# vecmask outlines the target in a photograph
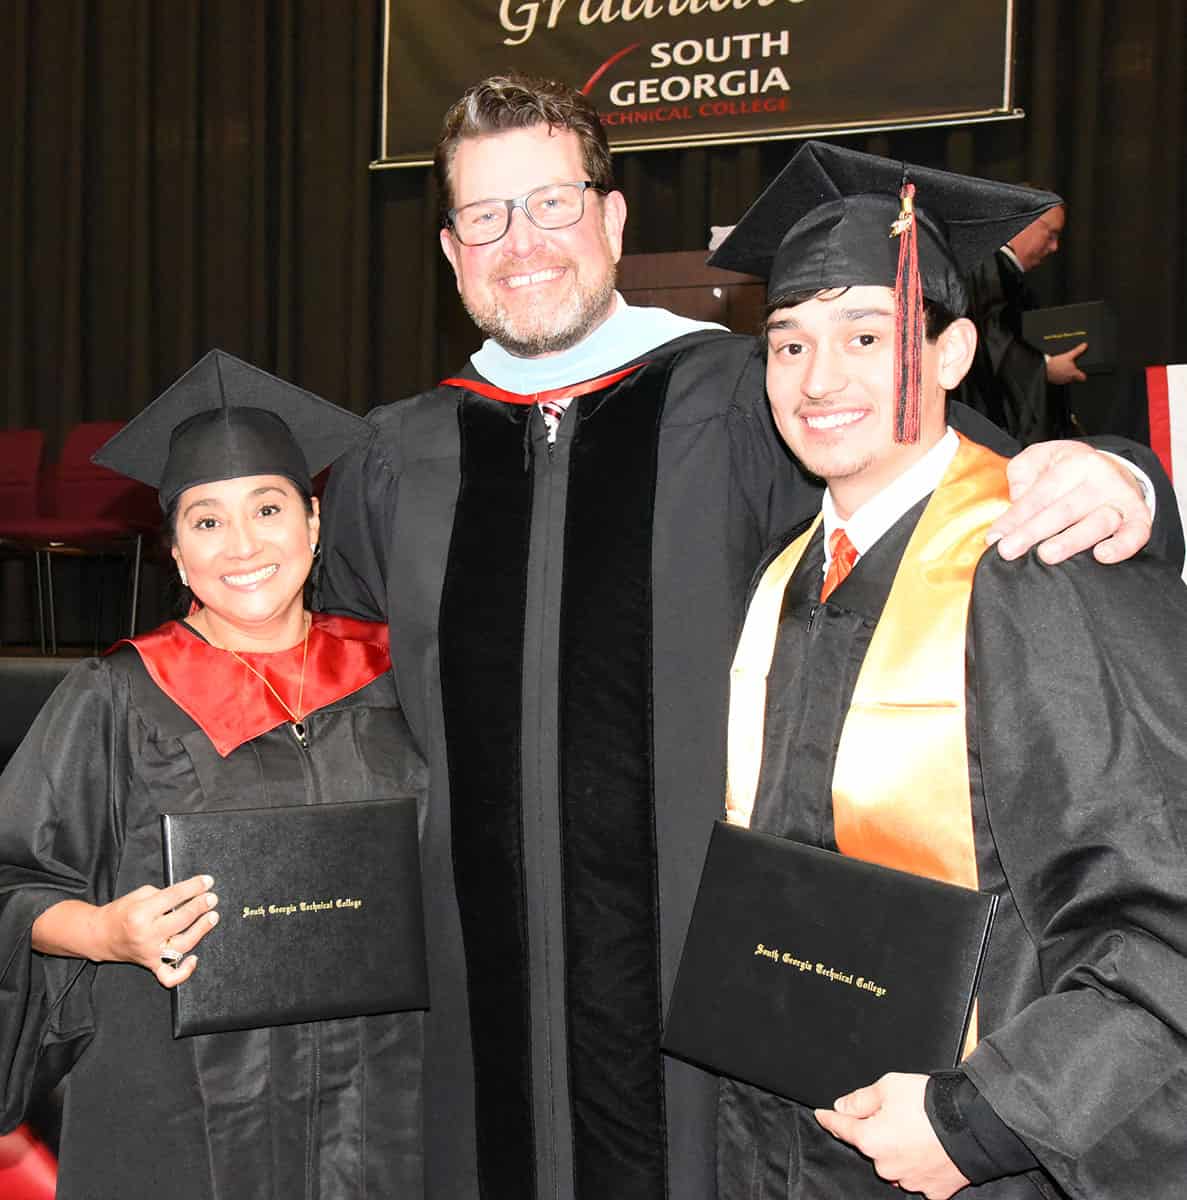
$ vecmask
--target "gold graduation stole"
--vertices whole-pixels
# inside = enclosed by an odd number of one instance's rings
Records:
[[[965,651],[967,616],[975,567],[985,549],[984,531],[1009,504],[1004,459],[961,437],[959,450],[911,536],[862,666],[842,733],[833,776],[833,808],[837,845],[845,854],[964,886],[976,887],[965,719]],[[766,689],[784,591],[816,527],[816,522],[769,565],[750,604],[731,674],[727,816],[734,823],[749,825],[761,763]]]
[[[961,437],[959,449],[911,536],[861,668],[839,742],[832,792],[835,838],[842,854],[974,889],[978,887],[968,765],[965,690],[966,627],[974,573],[985,548],[984,532],[1009,504],[1005,459]],[[761,765],[767,684],[785,589],[819,523],[820,517],[767,567],[750,604],[732,669],[728,743],[727,821],[749,826]],[[975,1017],[966,1040],[966,1052],[977,1042]]]

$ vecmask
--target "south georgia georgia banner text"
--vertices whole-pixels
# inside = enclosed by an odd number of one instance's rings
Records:
[[[927,0],[885,0],[880,6],[854,0],[434,0],[385,0],[380,146],[374,167],[419,165],[430,162],[444,112],[468,86],[492,74],[514,72],[556,79],[583,90],[598,107],[614,150],[721,143],[917,125],[999,119],[1020,115],[1012,108],[1013,0],[962,0],[956,5]]]

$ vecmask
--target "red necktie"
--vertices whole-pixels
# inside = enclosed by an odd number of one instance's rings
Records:
[[[829,543],[831,557],[821,590],[821,602],[825,601],[837,586],[847,577],[858,557],[858,553],[843,528],[837,528],[831,533]]]

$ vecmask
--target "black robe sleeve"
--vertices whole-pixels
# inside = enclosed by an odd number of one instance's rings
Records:
[[[823,490],[821,481],[808,473],[788,451],[776,428],[765,389],[765,355],[758,339],[746,339],[750,349],[740,363],[729,413],[730,452],[733,465],[733,477],[737,480],[742,499],[761,538],[760,548],[764,548],[792,528],[810,519],[819,511]],[[753,557],[746,570],[752,569]]]
[[[1158,458],[1150,448],[1115,435],[1097,435],[1083,440],[1095,449],[1111,453],[1127,460],[1142,470],[1153,485],[1155,496],[1155,513],[1150,538],[1145,548],[1147,552],[1171,565],[1177,573],[1182,570],[1184,559],[1184,533],[1172,484]],[[954,398],[950,402],[948,415],[949,423],[967,438],[1009,458],[1020,451],[1019,443],[979,412]]]
[[[387,621],[386,555],[389,531],[393,528],[398,481],[398,467],[392,460],[391,440],[374,437],[367,445],[350,451],[333,465],[322,508],[320,532],[321,558],[315,590],[315,606],[322,611],[378,621]],[[391,408],[380,411],[392,415]]]
[[[932,1072],[928,1080],[925,1093],[925,1110],[932,1127],[952,1162],[969,1181],[976,1184],[1038,1168],[1038,1162],[1026,1146],[990,1107],[962,1070]]]
[[[1028,939],[1043,993],[985,1036],[962,1066],[981,1094],[1067,1194],[1106,1200],[1167,1200],[1181,1196],[1187,1172],[1187,851],[1187,736],[1183,716],[1187,703],[1187,591],[1166,567],[1144,556],[1116,567],[1100,567],[1084,554],[1055,569],[1031,556],[1012,564],[986,554],[978,569],[970,619],[970,661],[979,763],[972,764],[1006,885]]]
[[[89,1042],[93,1027],[90,992],[95,966],[80,960],[42,955],[31,948],[31,927],[38,916],[58,902],[72,898],[100,905],[112,899],[122,844],[119,795],[128,777],[126,739],[119,735],[127,705],[113,694],[112,674],[98,661],[87,660],[72,671],[50,698],[0,778],[0,1070],[4,1079],[0,1132],[18,1124],[33,1092],[50,1086],[66,1072]]]

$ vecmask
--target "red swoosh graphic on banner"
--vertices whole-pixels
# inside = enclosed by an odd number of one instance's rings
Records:
[[[590,77],[580,90],[582,94],[589,95],[593,87],[607,70],[628,54],[637,49],[640,43],[634,43],[617,52],[603,63]]]

